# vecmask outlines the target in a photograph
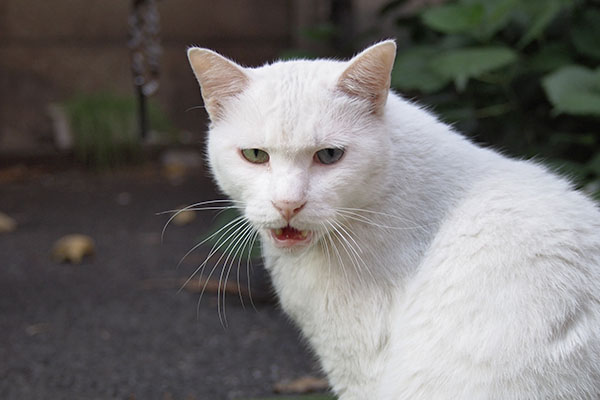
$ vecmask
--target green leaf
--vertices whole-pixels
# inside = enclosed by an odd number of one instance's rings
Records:
[[[587,115],[600,116],[600,68],[594,71],[579,65],[569,65],[547,76],[542,80],[542,84],[547,96],[554,107],[557,113],[564,113],[576,115]]]
[[[514,62],[517,58],[516,53],[507,47],[495,46],[482,46],[478,47],[465,48],[450,50],[432,58],[429,63],[430,68],[441,76],[454,80],[459,90],[464,89],[469,78],[477,77],[483,74],[506,66]]]
[[[568,46],[564,43],[553,43],[544,46],[536,53],[532,55],[527,59],[526,64],[527,67],[535,71],[542,72],[548,72],[553,71],[565,66],[574,63],[570,55]]]
[[[504,28],[510,20],[510,17],[519,4],[521,0],[498,0],[496,1],[484,1],[485,9],[486,9],[483,23],[481,27],[483,38],[488,39],[498,31]]]
[[[424,93],[432,93],[438,91],[449,83],[451,79],[438,74],[429,67],[429,60],[435,55],[439,53],[439,48],[431,46],[417,46],[404,50],[400,50],[396,59],[392,73],[392,87],[402,90],[417,90]]]
[[[529,27],[521,38],[516,47],[522,48],[529,44],[532,41],[540,38],[548,26],[554,19],[562,8],[563,6],[563,1],[559,0],[546,0],[542,2],[534,2],[530,3],[531,9],[529,10],[531,19],[529,23]]]
[[[583,55],[591,57],[596,59],[600,59],[600,10],[593,9],[588,11],[583,15],[582,20],[577,23],[573,28],[571,32],[571,40],[577,51]]]
[[[480,4],[462,4],[449,4],[427,9],[422,15],[422,22],[430,28],[443,33],[449,34],[469,32],[481,24],[484,13],[484,7]]]
[[[596,175],[600,177],[600,153],[597,153],[587,164],[587,168]]]

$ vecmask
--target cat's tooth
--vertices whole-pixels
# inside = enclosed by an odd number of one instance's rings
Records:
[[[305,238],[308,236],[308,231],[301,231],[301,235],[304,239]]]
[[[274,230],[275,235],[279,236],[283,234],[283,230],[279,228]]]

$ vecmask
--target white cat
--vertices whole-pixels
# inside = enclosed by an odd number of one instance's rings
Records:
[[[243,206],[244,216],[260,234],[264,258],[284,310],[294,319],[316,352],[335,392],[341,400],[530,399],[600,399],[600,212],[593,202],[573,189],[569,183],[533,163],[509,159],[493,151],[477,147],[426,111],[388,91],[396,47],[393,41],[385,41],[368,48],[348,62],[324,60],[279,62],[258,68],[243,68],[210,50],[191,47],[188,54],[212,122],[208,139],[209,164],[220,188]]]

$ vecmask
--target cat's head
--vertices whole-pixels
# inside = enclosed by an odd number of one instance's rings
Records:
[[[391,71],[396,49],[394,41],[384,41],[369,48],[347,62],[326,60],[278,62],[258,68],[244,68],[210,50],[198,48],[189,49],[188,54],[191,65],[200,84],[205,105],[211,120],[207,147],[211,169],[220,188],[234,200],[241,202],[246,218],[268,238],[274,246],[296,249],[315,243],[326,231],[340,229],[340,221],[355,210],[367,207],[377,200],[386,184],[386,170],[390,156],[390,137],[384,123]]]

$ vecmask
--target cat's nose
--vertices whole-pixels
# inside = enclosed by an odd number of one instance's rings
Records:
[[[286,201],[273,201],[272,204],[287,221],[291,220],[297,213],[301,211],[304,206],[305,206],[306,202]]]

